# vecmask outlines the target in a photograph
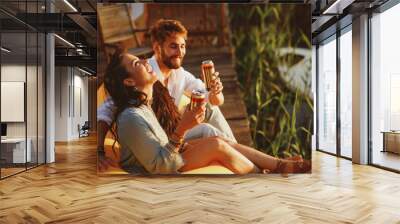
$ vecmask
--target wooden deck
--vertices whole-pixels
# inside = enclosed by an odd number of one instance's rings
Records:
[[[217,177],[208,176],[172,177],[138,177],[126,176],[100,177],[96,175],[96,138],[83,138],[79,141],[56,146],[56,163],[42,166],[0,181],[0,223],[178,223],[329,223],[383,223],[387,224],[400,222],[400,179],[398,174],[367,166],[354,165],[350,161],[338,158],[319,152],[313,152],[313,167],[312,174],[291,175],[287,178],[277,175],[257,175]]]
[[[224,87],[223,93],[225,98],[225,103],[220,108],[228,122],[238,142],[247,145],[252,145],[251,134],[250,135],[249,122],[247,116],[246,107],[243,101],[243,97],[242,97],[233,63],[232,55],[229,48],[225,47],[226,48],[211,48],[191,49],[187,49],[187,54],[184,59],[183,63],[183,67],[194,75],[198,77],[201,72],[200,66],[202,61],[209,59],[213,61],[216,69],[219,73]]]

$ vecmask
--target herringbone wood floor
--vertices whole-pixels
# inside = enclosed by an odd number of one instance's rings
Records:
[[[375,223],[400,223],[400,175],[368,166],[353,165],[348,161],[317,152],[313,154],[313,173],[306,175],[292,175],[287,178],[276,175],[268,175],[216,177],[205,176],[177,177],[133,177],[129,176],[101,177],[96,176],[96,158],[95,148],[96,142],[94,138],[86,138],[80,141],[57,145],[56,156],[56,163],[40,167],[7,179],[0,181],[0,223],[178,223]]]

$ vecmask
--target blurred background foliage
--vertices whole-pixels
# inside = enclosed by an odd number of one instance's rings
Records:
[[[307,159],[311,159],[311,141],[313,130],[313,100],[311,90],[311,49],[309,25],[311,20],[308,6],[302,5],[266,4],[258,5],[229,5],[229,14],[232,44],[234,49],[235,65],[247,109],[254,146],[261,151],[276,157],[288,157],[300,155]],[[300,54],[301,49],[307,53]]]

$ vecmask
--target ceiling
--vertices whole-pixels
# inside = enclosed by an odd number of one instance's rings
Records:
[[[312,35],[314,44],[330,36],[335,33],[337,29],[341,29],[348,25],[352,23],[352,18],[357,16],[363,13],[374,10],[388,1],[389,0],[311,0],[307,2],[312,4],[312,12],[313,16],[312,23]]]
[[[25,32],[26,28],[43,32],[54,32],[77,47],[73,48],[60,39],[56,38],[55,42],[56,46],[56,65],[68,65],[85,66],[96,72],[97,22],[96,8],[97,2],[96,0],[48,0],[49,3],[46,8],[45,1],[7,0],[0,0],[0,20],[2,32],[9,33],[3,37],[3,45],[15,49],[15,54],[21,52],[25,55],[24,49],[25,43],[25,36],[17,33]],[[313,42],[335,31],[337,25],[346,18],[351,22],[351,16],[356,16],[361,13],[379,6],[388,1],[386,0],[340,0],[340,4],[336,4],[337,12],[326,14],[323,13],[338,0],[272,0],[269,2],[279,2],[306,3],[311,4],[312,12],[312,30]],[[35,52],[36,47],[34,43],[28,43],[27,51],[29,56],[30,52]],[[114,2],[111,0],[104,0],[98,2]],[[68,1],[71,7],[64,1]],[[72,7],[73,7],[78,11],[76,13]],[[347,23],[341,23],[342,26]],[[51,9],[52,13],[48,13]]]
[[[4,8],[8,8],[10,10],[14,12],[43,13],[46,11],[46,8],[45,0],[1,0],[0,7]],[[96,12],[96,4],[97,4],[96,0],[68,0],[69,3],[80,12]],[[56,13],[63,12],[74,12],[72,8],[68,6],[69,5],[63,0],[48,0],[50,7],[54,10],[52,11]],[[50,11],[49,8],[47,11]]]
[[[56,66],[60,65],[79,66],[88,70],[96,71],[96,52],[97,44],[96,37],[97,31],[96,0],[48,0],[47,8],[44,0],[39,1],[13,0],[0,0],[0,21],[2,33],[2,45],[13,51],[7,54],[10,60],[24,59],[26,55],[35,55],[37,50],[36,43],[36,39],[32,40],[36,34],[36,33],[50,32],[55,33],[62,38],[76,46],[74,47],[55,37]],[[32,31],[34,35],[28,33]]]

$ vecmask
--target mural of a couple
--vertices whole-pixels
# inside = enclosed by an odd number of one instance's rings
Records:
[[[303,4],[157,4],[130,3],[126,4],[98,4],[99,31],[98,68],[99,73],[98,98],[98,171],[99,175],[128,174],[142,175],[155,174],[194,174],[311,173],[311,141],[313,130],[313,98],[311,90],[311,22],[310,6]]]

